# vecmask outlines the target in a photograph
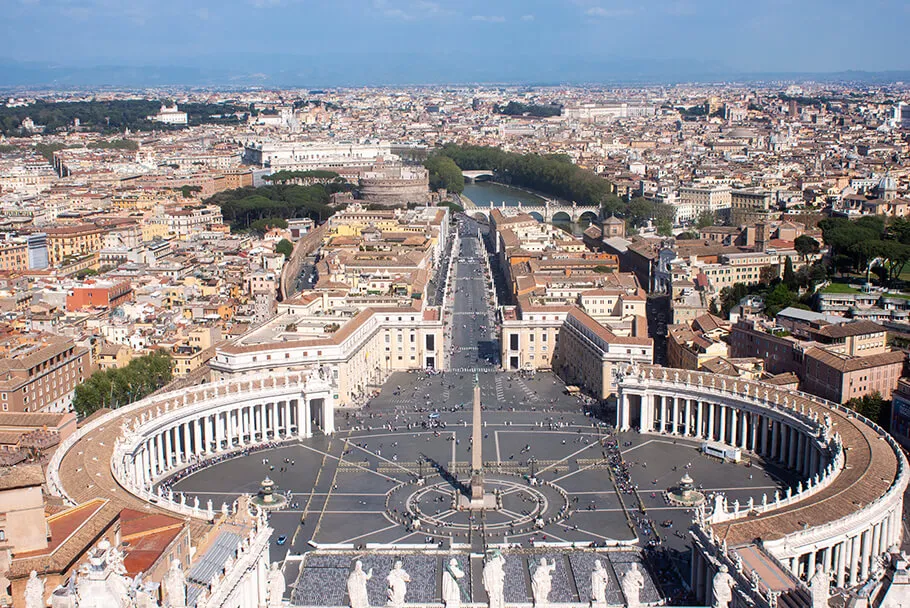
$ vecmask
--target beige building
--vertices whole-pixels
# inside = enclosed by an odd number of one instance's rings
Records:
[[[616,335],[581,310],[576,308],[569,311],[558,337],[553,360],[553,368],[567,384],[578,386],[598,399],[605,399],[614,394],[616,386],[614,379],[614,365],[634,362],[640,364],[653,363],[653,340],[645,336],[621,337]]]
[[[47,229],[46,234],[49,262],[51,266],[57,266],[66,258],[83,256],[87,254],[96,253],[101,250],[104,230],[93,224],[82,224],[73,226],[64,226]]]
[[[0,512],[2,516],[0,523],[0,547],[4,547],[15,553],[23,553],[47,548],[49,531],[45,521],[43,492],[42,487],[45,482],[43,470],[39,464],[20,464],[14,467],[5,468],[0,471]]]
[[[224,379],[256,372],[281,373],[294,370],[317,369],[328,375],[336,391],[334,401],[340,405],[352,405],[383,383],[392,372],[431,368],[442,369],[444,364],[443,326],[438,309],[429,307],[424,309],[395,307],[366,308],[352,318],[324,312],[322,306],[327,300],[314,296],[302,301],[283,303],[279,309],[279,315],[264,325],[233,341],[216,349],[216,355],[209,363],[215,379]]]
[[[70,410],[76,386],[82,383],[89,374],[90,359],[88,348],[78,346],[70,339],[49,335],[28,335],[12,334],[0,340],[0,409],[4,412],[61,412]]]
[[[758,188],[746,188],[748,189],[732,190],[731,195],[731,223],[735,226],[767,221],[772,210],[772,196],[771,192]]]

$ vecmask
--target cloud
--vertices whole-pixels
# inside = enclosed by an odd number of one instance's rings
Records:
[[[532,21],[535,19],[535,15],[531,14],[525,14],[520,17],[521,22],[522,21]]]
[[[195,15],[201,20],[206,21],[209,19],[210,15],[208,8],[204,7],[195,10]]]
[[[470,20],[474,21],[492,23],[501,23],[506,21],[505,17],[499,16],[473,15]]]
[[[630,16],[635,13],[632,9],[624,8],[608,9],[598,6],[588,8],[584,13],[589,16],[601,18],[610,18]]]
[[[276,7],[282,5],[282,0],[250,0],[250,4],[255,8],[259,9]]]

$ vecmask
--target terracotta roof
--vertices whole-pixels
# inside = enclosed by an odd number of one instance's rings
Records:
[[[831,338],[839,338],[884,332],[886,331],[884,327],[872,321],[861,320],[845,323],[835,324],[823,326],[814,331],[816,334]]]
[[[19,465],[2,470],[0,470],[0,491],[21,488],[39,486],[43,485],[45,481],[44,473],[41,466],[37,464],[31,464],[27,465]]]
[[[903,363],[907,357],[903,351],[891,351],[874,355],[860,357],[843,355],[813,346],[805,351],[805,357],[815,359],[821,363],[842,372],[849,372],[883,366]]]

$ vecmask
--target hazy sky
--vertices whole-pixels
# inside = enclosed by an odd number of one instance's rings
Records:
[[[910,68],[910,1],[891,0],[542,0],[0,0],[4,15],[0,27],[0,60],[55,62],[66,65],[165,65],[221,68],[256,57],[265,63],[276,58],[327,58],[336,63],[340,55],[359,62],[388,55],[405,56],[419,64],[421,56],[470,57],[472,61],[513,62],[527,73],[538,55],[593,62],[639,60],[684,66],[691,62],[740,72],[787,71],[893,70]]]

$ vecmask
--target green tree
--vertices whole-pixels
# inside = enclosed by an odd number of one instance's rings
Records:
[[[270,217],[253,221],[250,225],[250,230],[262,236],[270,230],[274,228],[285,229],[288,227],[288,222],[282,218],[274,217]]]
[[[788,256],[785,261],[783,276],[783,282],[789,290],[796,290],[798,287],[798,283],[796,275],[793,268],[793,264],[791,258]]]
[[[818,241],[806,235],[799,235],[794,241],[794,248],[801,256],[804,261],[808,260],[808,256],[819,253],[820,247]]]
[[[796,299],[784,283],[779,283],[769,291],[764,300],[765,308],[764,312],[767,317],[771,319],[775,318],[778,312],[790,306]]]
[[[284,255],[286,260],[290,258],[293,251],[293,245],[288,239],[283,239],[277,243],[275,247],[275,252],[280,253]]]
[[[427,160],[424,164],[429,173],[429,185],[434,190],[438,190],[444,188],[448,191],[459,195],[464,189],[464,177],[462,171],[456,163],[449,157],[442,155],[434,155]]]
[[[861,397],[848,400],[846,406],[887,429],[890,425],[891,402],[884,400],[879,392],[876,391]]]
[[[709,211],[705,211],[699,215],[696,221],[696,227],[700,230],[704,228],[710,227],[716,225],[716,219],[715,214]]]
[[[102,407],[115,408],[143,398],[168,383],[172,377],[172,363],[170,355],[162,350],[134,359],[126,366],[122,368],[95,371],[83,384],[76,386],[73,403],[73,407],[81,417],[88,416]]]
[[[670,220],[666,218],[659,218],[657,224],[656,229],[656,233],[660,236],[672,236],[672,230],[673,226]]]

